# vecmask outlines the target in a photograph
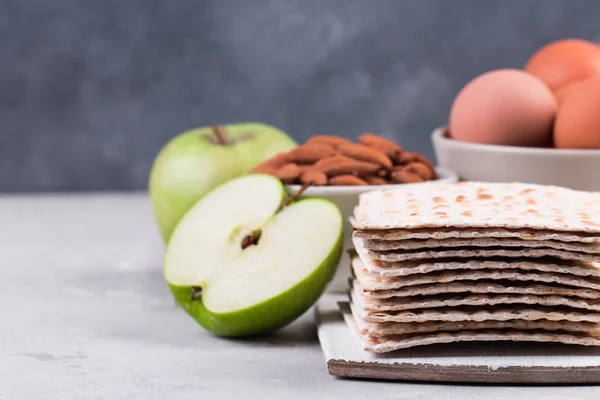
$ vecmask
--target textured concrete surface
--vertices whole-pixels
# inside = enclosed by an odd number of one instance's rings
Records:
[[[108,399],[112,400],[259,399],[301,400],[312,399],[394,399],[503,400],[509,398],[528,400],[599,399],[600,387],[496,387],[354,381],[336,379],[327,374],[318,342],[312,313],[308,313],[296,322],[275,335],[250,341],[238,341],[218,339],[206,333],[174,306],[161,277],[160,266],[163,249],[152,219],[148,201],[144,195],[108,195],[79,196],[0,197],[0,400]]]
[[[0,191],[111,190],[144,189],[151,162],[161,146],[176,133],[198,125],[255,120],[277,125],[300,141],[314,133],[333,133],[352,137],[369,130],[396,138],[408,149],[433,155],[429,135],[434,128],[445,123],[453,97],[464,83],[490,68],[521,67],[532,52],[551,39],[574,36],[592,40],[600,38],[598,19],[600,4],[597,0],[506,0],[502,1],[444,0],[176,0],[1,0],[0,11]]]

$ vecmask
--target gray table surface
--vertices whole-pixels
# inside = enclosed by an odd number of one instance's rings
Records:
[[[163,250],[145,194],[89,194],[83,195],[0,196],[0,366],[0,399],[65,399],[283,399],[469,399],[600,399],[600,387],[514,387],[375,382],[337,379],[327,374],[317,338],[313,313],[309,312],[290,326],[267,338],[248,341],[223,340],[206,333],[174,305],[162,279],[161,264]]]

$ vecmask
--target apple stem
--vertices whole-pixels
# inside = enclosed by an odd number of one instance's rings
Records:
[[[284,208],[288,206],[298,198],[313,182],[311,181],[303,184],[301,188],[283,201],[280,205],[277,211],[278,212],[282,211]]]
[[[229,144],[226,131],[224,127],[220,125],[214,125],[211,127],[217,144],[221,145],[225,145]]]
[[[197,300],[200,295],[202,292],[202,288],[198,286],[193,286],[190,298],[190,302],[191,301]]]

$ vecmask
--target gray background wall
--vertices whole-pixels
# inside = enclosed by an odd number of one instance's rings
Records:
[[[486,70],[503,67],[521,67],[533,51],[548,41],[564,37],[577,37],[595,40],[600,37],[600,1],[521,0],[487,1],[471,0],[105,0],[0,0],[0,192],[18,192],[145,189],[150,165],[161,146],[176,133],[198,125],[255,120],[277,125],[300,141],[315,133],[333,133],[353,138],[368,130],[396,138],[407,148],[433,156],[429,136],[432,129],[445,122],[454,94],[470,79]]]

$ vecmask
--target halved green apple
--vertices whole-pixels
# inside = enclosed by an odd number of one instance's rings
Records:
[[[222,336],[249,336],[277,330],[300,316],[319,298],[334,275],[342,250],[343,222],[341,214],[336,205],[325,199],[309,198],[287,204],[284,185],[272,175],[252,174],[228,182],[214,189],[189,210],[175,229],[167,248],[164,265],[164,276],[178,304],[205,329]]]

